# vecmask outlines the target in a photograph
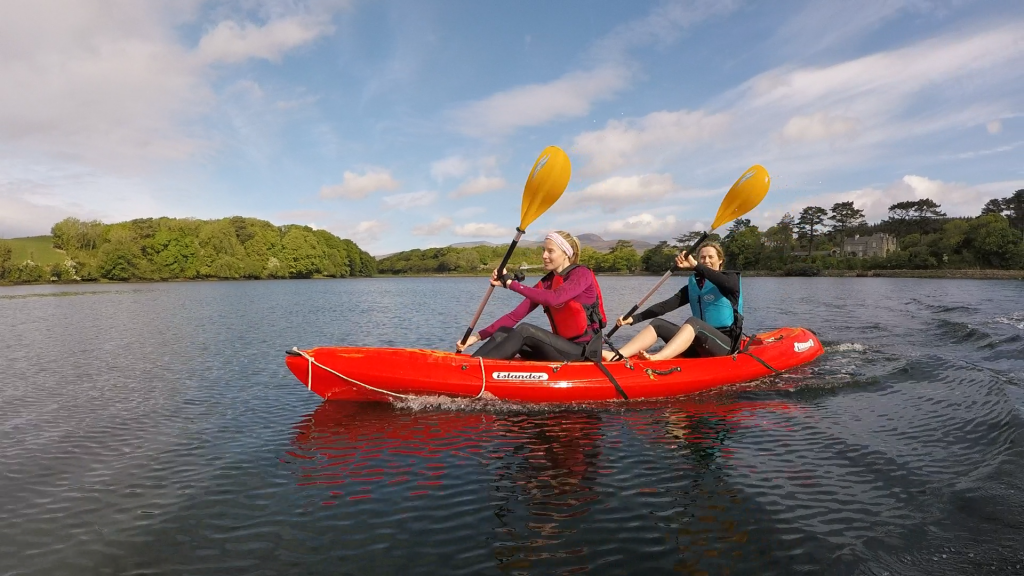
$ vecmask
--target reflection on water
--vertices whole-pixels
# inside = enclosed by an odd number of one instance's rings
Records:
[[[296,436],[281,460],[292,467],[296,488],[316,487],[321,506],[335,506],[347,501],[374,498],[390,502],[425,497],[446,501],[445,483],[475,476],[493,518],[481,543],[492,550],[495,566],[504,571],[537,569],[573,572],[623,561],[613,546],[594,546],[593,542],[620,540],[624,548],[639,538],[676,557],[674,569],[694,574],[741,568],[786,548],[782,545],[751,538],[750,511],[741,486],[730,486],[724,473],[732,456],[731,437],[747,427],[772,426],[763,415],[798,410],[781,400],[717,403],[723,399],[712,396],[700,400],[635,406],[628,410],[601,414],[576,410],[523,413],[397,410],[389,406],[325,402],[295,426]],[[625,501],[641,504],[640,516],[632,509]],[[662,534],[652,540],[651,525]]]
[[[746,282],[751,330],[799,324],[817,331],[828,353],[805,368],[754,383],[672,402],[547,406],[482,401],[423,399],[394,406],[320,403],[283,366],[284,349],[326,344],[449,348],[462,329],[436,319],[468,319],[482,291],[481,280],[434,278],[0,288],[0,574],[551,574],[555,573],[814,574],[1024,574],[1024,282],[750,278]],[[607,308],[626,310],[650,287],[650,278],[603,278]],[[517,299],[501,290],[480,320],[485,324],[513,306]],[[616,335],[626,340],[637,330],[629,326]]]

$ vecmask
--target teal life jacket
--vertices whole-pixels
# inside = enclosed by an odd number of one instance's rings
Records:
[[[695,274],[690,276],[688,283],[689,301],[692,315],[706,322],[716,329],[727,330],[742,322],[743,300],[742,281],[737,273],[738,283],[740,288],[737,306],[734,308],[733,304],[725,297],[713,283],[705,279],[703,289],[698,288]]]

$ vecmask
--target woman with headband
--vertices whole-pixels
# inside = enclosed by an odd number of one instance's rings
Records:
[[[688,281],[677,294],[628,318],[619,318],[615,323],[620,326],[651,320],[650,324],[615,353],[604,351],[604,361],[614,361],[637,354],[645,360],[660,360],[673,358],[681,354],[688,357],[713,357],[731,355],[737,348],[741,337],[743,301],[740,276],[737,272],[723,271],[725,259],[721,246],[716,242],[704,242],[697,251],[699,262],[687,253],[676,257],[676,266],[683,270],[694,270]],[[659,317],[688,303],[692,316],[681,326],[664,320]],[[649,354],[645,351],[660,339],[667,344],[656,354]]]
[[[569,361],[600,358],[601,331],[606,324],[601,292],[593,272],[588,268],[578,265],[580,249],[578,240],[563,230],[547,234],[543,246],[542,262],[547,274],[533,288],[522,284],[505,271],[492,273],[491,284],[522,294],[526,298],[514,309],[489,326],[470,336],[465,344],[456,344],[459,351],[481,340],[488,340],[473,356],[494,359],[511,359],[518,355],[527,360],[552,361]],[[538,306],[542,306],[551,324],[551,331],[521,321]]]

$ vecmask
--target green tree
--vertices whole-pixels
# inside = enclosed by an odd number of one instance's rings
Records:
[[[294,226],[289,229],[282,239],[283,257],[282,261],[288,272],[289,277],[296,278],[308,278],[321,272],[323,268],[324,252],[311,230],[306,227]]]
[[[0,281],[7,279],[12,269],[13,249],[10,243],[4,240],[0,240]]]
[[[734,220],[728,229],[726,235],[723,239],[723,241],[728,241],[736,234],[752,226],[751,221],[752,220],[740,218],[735,220]]]
[[[589,246],[582,246],[580,253],[579,263],[590,268],[596,272],[605,272],[610,270],[607,261],[606,255],[601,253]]]
[[[612,271],[623,272],[634,272],[640,269],[641,263],[641,258],[634,248],[632,242],[625,240],[618,240],[608,255],[608,265]]]
[[[101,277],[109,280],[124,281],[135,279],[139,277],[139,268],[142,258],[138,245],[128,230],[120,229],[110,233],[108,240],[99,250],[99,272]]]
[[[1017,241],[1016,233],[1010,228],[1008,220],[1000,214],[989,214],[978,217],[969,223],[967,235],[965,241],[970,250],[982,265],[1005,269],[1024,268],[1024,244]]]
[[[53,247],[59,250],[63,250],[69,253],[94,250],[98,247],[102,236],[103,224],[98,221],[82,221],[76,218],[69,217],[55,224],[51,228]]]
[[[795,221],[792,215],[786,212],[779,222],[765,231],[764,236],[765,243],[780,266],[784,264],[795,247],[794,234]]]
[[[803,209],[795,223],[794,228],[799,238],[807,240],[807,252],[809,256],[813,252],[815,234],[816,230],[824,225],[828,212],[826,209],[815,206],[810,206]]]
[[[761,233],[756,226],[749,225],[738,231],[730,233],[722,243],[726,256],[727,266],[732,269],[745,270],[751,270],[759,267],[764,249]]]
[[[928,224],[934,220],[947,215],[940,210],[941,206],[929,198],[898,202],[888,207],[889,217],[884,223],[899,239],[912,232],[922,233],[933,231]]]
[[[153,239],[152,246],[154,253],[152,257],[163,278],[180,278],[191,279],[198,277],[197,255],[200,251],[198,240],[193,236],[189,235],[187,231],[173,228],[166,228],[157,232]]]
[[[992,199],[988,201],[982,211],[982,215],[991,214],[1000,214],[1007,218],[1012,228],[1019,231],[1024,242],[1024,189],[1019,189],[1011,196],[1001,199]]]
[[[994,214],[1003,214],[1004,208],[1003,203],[1003,199],[997,198],[992,198],[986,202],[982,209],[981,215]]]
[[[838,233],[838,243],[841,248],[843,243],[847,235],[847,231],[853,228],[865,225],[866,221],[863,210],[859,209],[855,207],[853,201],[835,203],[831,208],[828,218],[833,224],[832,228],[834,232]]]
[[[47,282],[50,278],[48,269],[30,260],[13,267],[10,273],[10,278],[13,282],[22,283],[40,283]]]
[[[674,262],[677,252],[667,241],[662,241],[653,247],[645,251],[641,257],[641,264],[643,269],[649,272],[662,273],[673,268],[675,264]]]
[[[674,240],[679,247],[683,250],[687,250],[696,242],[700,239],[703,234],[703,231],[690,231],[675,237]]]

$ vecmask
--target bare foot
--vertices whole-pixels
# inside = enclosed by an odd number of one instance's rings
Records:
[[[655,358],[645,350],[642,350],[638,352],[637,356],[642,359],[645,360],[654,360]]]

